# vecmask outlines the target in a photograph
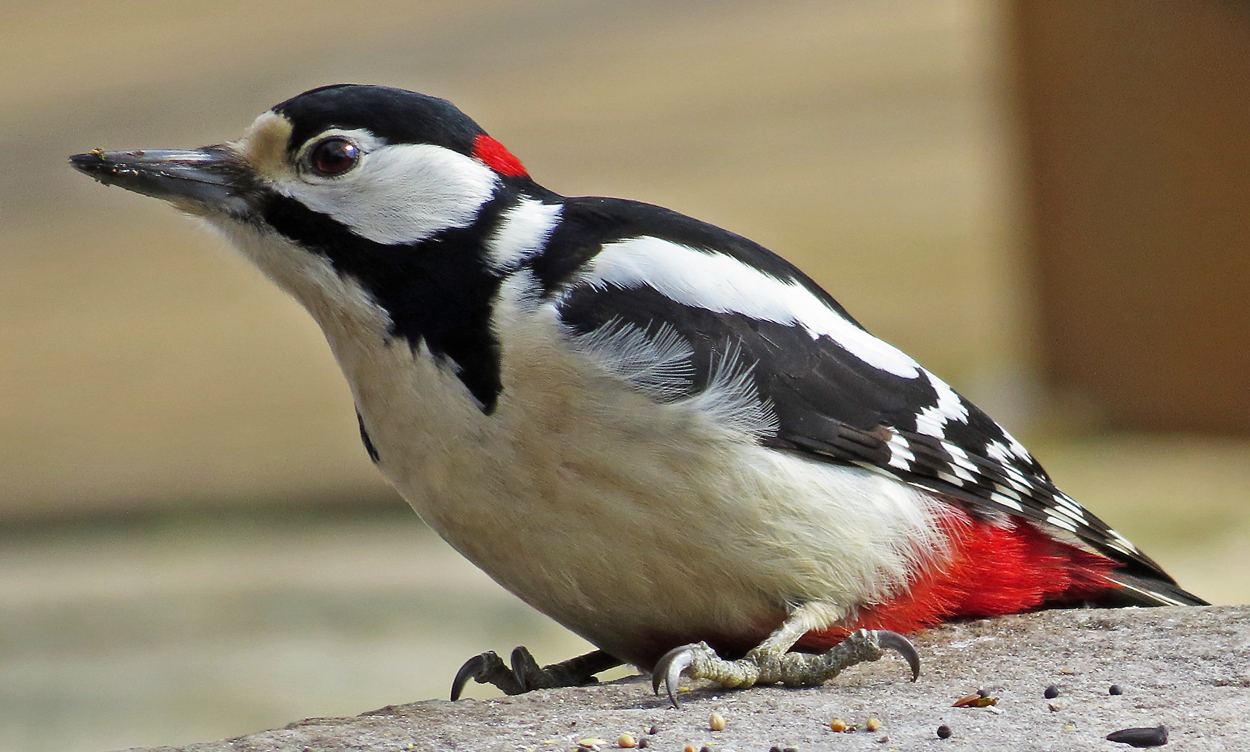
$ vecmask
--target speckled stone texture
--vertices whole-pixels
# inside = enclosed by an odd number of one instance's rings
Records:
[[[1104,739],[1109,733],[1129,727],[1168,726],[1168,750],[1250,750],[1250,605],[1192,608],[1056,611],[952,625],[916,636],[923,663],[920,681],[910,684],[904,662],[893,656],[852,669],[824,687],[803,689],[764,687],[730,693],[705,685],[682,693],[683,708],[674,710],[639,677],[587,688],[541,691],[518,697],[453,703],[433,701],[387,707],[355,718],[311,719],[233,740],[151,749],[147,752],[320,752],[430,750],[576,750],[581,739],[604,739],[609,750],[626,731],[655,752],[678,752],[707,745],[715,752],[765,752],[774,746],[802,750],[1130,750]],[[952,708],[955,700],[982,689],[998,701],[993,707]],[[708,719],[714,710],[725,718],[725,730],[711,732]],[[854,729],[840,734],[829,727],[836,717]],[[1042,695],[1050,684],[1058,685],[1060,695],[1047,701]],[[942,724],[952,729],[950,739],[939,740],[935,730]],[[869,716],[881,721],[878,731],[864,730]],[[1123,695],[1108,694],[1113,683],[1123,688]]]

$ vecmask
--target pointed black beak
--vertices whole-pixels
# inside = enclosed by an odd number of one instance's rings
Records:
[[[115,185],[145,195],[168,201],[184,211],[201,215],[223,213],[241,217],[250,213],[249,196],[254,193],[255,185],[250,172],[227,146],[217,145],[194,150],[173,150],[95,151],[71,156],[69,161],[73,167],[107,185]]]

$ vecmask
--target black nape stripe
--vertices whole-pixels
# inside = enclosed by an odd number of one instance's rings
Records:
[[[505,187],[485,204],[471,227],[447,229],[425,240],[410,244],[384,245],[359,236],[329,216],[312,211],[299,202],[277,194],[268,198],[261,212],[265,221],[288,239],[329,260],[339,273],[355,279],[389,315],[391,336],[404,339],[413,350],[424,344],[434,356],[452,361],[457,376],[487,415],[494,411],[501,389],[500,345],[490,328],[490,313],[502,279],[488,265],[484,243],[498,226],[503,210],[516,201],[516,191]]]

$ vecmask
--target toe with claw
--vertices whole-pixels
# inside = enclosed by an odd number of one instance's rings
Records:
[[[907,638],[894,632],[859,630],[831,649],[821,654],[796,653],[762,647],[753,650],[740,660],[730,661],[720,658],[707,643],[696,643],[675,648],[664,655],[653,669],[652,688],[658,695],[661,684],[665,686],[669,698],[675,708],[680,706],[676,695],[682,674],[698,679],[710,679],[728,688],[744,688],[759,684],[783,684],[787,686],[814,686],[833,678],[847,668],[862,663],[878,660],[886,650],[895,650],[907,661],[912,673],[912,682],[918,678],[920,670],[919,654]]]
[[[518,647],[511,652],[511,667],[492,650],[473,657],[464,663],[454,678],[451,693],[451,701],[458,700],[470,678],[481,684],[491,684],[510,696],[535,690],[567,686],[580,686],[596,681],[593,675],[619,665],[621,661],[599,650],[559,663],[541,667],[526,648]]]

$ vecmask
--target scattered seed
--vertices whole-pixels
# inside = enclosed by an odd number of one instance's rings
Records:
[[[1055,684],[1050,684],[1044,691],[1044,699],[1055,699],[1060,693],[1059,686]]]
[[[976,693],[962,697],[953,704],[953,707],[986,707],[996,705],[998,701],[998,697],[990,696],[986,690],[980,690]]]
[[[774,746],[770,747],[769,752],[782,752],[781,748],[777,746]]]
[[[659,726],[652,724],[645,733],[654,735],[660,731]]]
[[[695,746],[691,745],[686,745],[684,748],[684,752],[698,752],[697,748]]]
[[[1058,712],[1062,710],[1066,707],[1066,703],[1060,702],[1058,703],[1048,703],[1048,709],[1052,712]]]
[[[1130,728],[1114,732],[1105,738],[1109,741],[1127,744],[1136,748],[1156,747],[1166,745],[1168,740],[1168,728],[1162,725],[1154,728]]]
[[[782,749],[782,752],[799,752],[798,748],[793,746],[787,746]]]
[[[891,740],[888,735],[884,735],[877,739],[877,743],[887,743]]]
[[[1118,684],[1114,684],[1109,687],[1109,694],[1118,696],[1123,694],[1123,689]]]
[[[881,721],[875,717],[868,717],[865,723],[865,729],[870,732],[878,731],[881,727]]]
[[[831,730],[837,732],[846,732],[849,726],[841,719],[835,718],[831,720],[830,725]]]
[[[589,737],[581,739],[577,743],[579,746],[593,749],[597,749],[607,744],[607,741],[596,737]]]
[[[699,752],[713,752],[712,748],[708,745],[705,745],[700,748]]]
[[[643,738],[638,741],[638,748],[641,749],[647,748],[649,745],[648,739]]]
[[[723,731],[726,726],[726,722],[723,716],[718,712],[712,712],[709,719],[709,728],[713,731]]]
[[[627,732],[619,735],[617,742],[617,746],[621,748],[634,748],[638,746],[638,743],[633,735]]]
[[[947,725],[943,724],[938,727],[936,731],[938,738],[943,739],[948,739],[952,735],[952,731]]]

